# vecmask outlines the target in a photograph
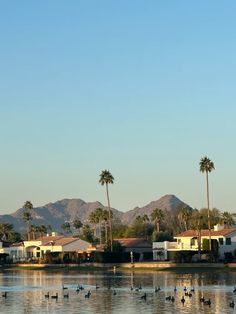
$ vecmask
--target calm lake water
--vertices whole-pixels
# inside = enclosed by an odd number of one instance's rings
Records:
[[[213,313],[217,314],[232,313],[236,312],[236,305],[234,309],[229,307],[229,302],[234,300],[236,304],[236,292],[234,295],[233,290],[236,285],[236,273],[232,272],[200,272],[187,274],[172,272],[109,272],[74,271],[66,272],[50,272],[33,270],[17,271],[11,271],[0,272],[0,313],[18,314],[23,313],[91,313],[125,313],[129,314],[136,313]],[[194,291],[191,298],[186,296],[184,306],[180,301],[184,293],[184,286],[189,290],[194,287]],[[204,305],[199,301],[201,296],[211,299],[211,306]],[[76,289],[79,284],[85,288],[77,294]],[[173,302],[166,300],[166,296],[174,296],[175,301]],[[85,294],[90,290],[91,294],[89,298],[85,298]],[[58,292],[58,299],[52,299],[50,295],[56,295]],[[156,293],[154,289],[160,285],[161,290]],[[66,293],[69,293],[69,298],[63,298]],[[146,292],[146,300],[141,298]],[[6,298],[1,295],[5,292],[7,292]],[[50,298],[44,297],[49,292]],[[137,291],[135,290],[141,286],[141,290]],[[63,285],[68,288],[63,290]],[[173,292],[176,285],[177,291]],[[96,284],[100,287],[96,289]]]

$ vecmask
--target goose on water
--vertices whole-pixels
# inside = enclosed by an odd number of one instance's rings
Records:
[[[205,305],[209,305],[210,307],[211,303],[210,297],[209,299],[204,301],[203,304]]]
[[[48,292],[44,295],[46,297],[44,298],[49,298],[49,292]]]
[[[69,292],[65,294],[62,296],[65,298],[69,298]]]
[[[234,308],[235,306],[235,304],[233,300],[229,303],[229,307]]]
[[[2,297],[5,298],[7,298],[7,292],[6,291],[2,293]]]
[[[56,293],[56,294],[51,296],[52,299],[58,299],[58,293]]]
[[[85,294],[85,298],[90,298],[91,293],[90,290]]]
[[[147,295],[146,292],[141,296],[142,301],[143,300],[146,300]]]

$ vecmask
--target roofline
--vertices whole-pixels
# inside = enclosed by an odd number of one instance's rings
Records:
[[[211,236],[225,236],[233,233],[236,232],[236,228],[233,229],[227,233],[220,235],[215,235],[212,233],[211,232]],[[190,236],[180,235],[182,234],[174,236],[174,238],[182,238],[180,237],[192,238],[192,236]],[[190,229],[192,230],[188,230],[182,233],[184,233],[190,231],[196,231],[197,234],[197,230]],[[218,231],[212,230],[210,231],[212,232],[218,232],[224,230],[224,229],[220,230],[216,230]],[[205,231],[207,232],[210,230],[206,229],[202,229],[201,231]],[[204,237],[202,234],[201,237]]]

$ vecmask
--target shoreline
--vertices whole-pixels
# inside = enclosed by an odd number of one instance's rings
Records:
[[[133,264],[129,263],[94,263],[72,264],[10,264],[1,266],[0,270],[30,270],[61,271],[85,270],[98,271],[114,271],[112,272],[121,271],[172,271],[183,272],[214,271],[218,270],[225,271],[236,271],[236,263],[225,264],[223,263],[184,263],[162,262],[157,263],[155,262],[138,262]]]

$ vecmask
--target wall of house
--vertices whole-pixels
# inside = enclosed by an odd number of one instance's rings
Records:
[[[224,238],[223,245],[219,245],[219,254],[221,258],[225,258],[224,253],[231,252],[233,255],[234,257],[234,250],[236,250],[236,235],[234,236],[229,237],[231,238],[231,245],[226,245],[226,238]]]
[[[63,249],[65,252],[82,251],[87,251],[87,250],[90,246],[91,245],[87,242],[79,239],[78,240],[68,244],[64,246],[63,245]]]
[[[176,238],[177,240],[177,248],[180,250],[187,250],[196,249],[197,251],[197,241],[195,241],[195,245],[191,245],[191,241],[192,237],[184,237],[180,238]]]
[[[90,246],[91,245],[87,242],[79,239],[77,240],[62,246],[60,245],[54,245],[40,246],[41,251],[47,252],[45,251],[58,252],[71,252],[86,251]]]
[[[32,240],[30,241],[24,241],[24,244],[25,248],[29,247],[33,246],[31,247],[40,246],[42,242],[40,241]]]
[[[25,259],[24,251],[24,247],[22,246],[18,246],[16,247],[12,247],[2,248],[0,249],[0,253],[3,253],[8,254],[10,259],[14,261],[20,261]]]

